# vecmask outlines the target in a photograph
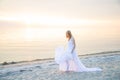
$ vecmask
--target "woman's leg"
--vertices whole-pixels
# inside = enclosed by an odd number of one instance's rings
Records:
[[[66,71],[69,71],[69,61],[66,61]]]

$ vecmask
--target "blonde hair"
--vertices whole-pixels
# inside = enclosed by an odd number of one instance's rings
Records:
[[[67,30],[66,33],[67,34],[70,36],[71,39],[72,35],[72,34],[70,30]]]

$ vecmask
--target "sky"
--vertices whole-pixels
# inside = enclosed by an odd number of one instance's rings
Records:
[[[45,34],[48,32],[52,32],[51,35],[58,33],[59,30],[59,32],[63,32],[65,31],[54,29],[57,28],[66,29],[73,28],[71,29],[77,28],[81,31],[82,32],[86,30],[90,30],[92,29],[94,30],[102,28],[101,30],[105,32],[107,29],[111,29],[109,30],[109,34],[111,32],[117,34],[119,34],[118,33],[120,29],[120,0],[0,0],[0,35],[6,38],[12,38],[12,36],[16,36],[15,37],[19,36],[24,36],[25,33],[29,40],[32,36],[32,35],[35,36],[39,31],[36,31],[43,28],[47,28],[45,30],[41,30],[40,32],[42,32],[39,34]],[[84,26],[85,27],[87,28],[84,30]],[[50,30],[47,31],[48,27]],[[17,33],[16,35],[13,33]],[[110,30],[113,30],[113,32],[111,31]],[[104,27],[105,31],[103,29]],[[81,30],[79,29],[83,29],[83,30]],[[46,32],[43,31],[47,30],[46,31]],[[46,37],[48,37],[47,34]]]
[[[87,22],[84,20],[89,20],[87,21],[93,20],[104,21],[108,20],[115,21],[115,22],[120,20],[120,0],[0,0],[0,20],[12,20],[25,21],[27,23],[34,22],[38,22],[39,24],[42,20],[43,22],[41,23],[46,23],[45,21],[50,24],[49,22],[51,21],[51,24],[55,23],[55,20],[57,24],[59,24],[64,23],[62,24],[68,23],[79,21],[77,22]],[[36,21],[32,20],[34,19],[38,19]]]

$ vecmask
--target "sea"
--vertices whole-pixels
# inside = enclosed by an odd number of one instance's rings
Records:
[[[29,61],[37,59],[39,59],[54,58],[55,54],[55,49],[60,46],[62,46],[66,47],[67,43],[67,40],[65,34],[67,30],[71,30],[72,34],[75,39],[76,45],[76,50],[78,55],[94,54],[98,54],[102,52],[113,51],[120,51],[120,26],[112,26],[110,25],[106,26],[103,25],[99,26],[81,26],[73,27],[75,26],[69,27],[43,27],[39,26],[35,27],[32,26],[22,27],[13,26],[9,27],[6,26],[2,27],[1,25],[0,30],[0,63],[6,62],[10,62],[15,61],[13,62],[24,61]]]

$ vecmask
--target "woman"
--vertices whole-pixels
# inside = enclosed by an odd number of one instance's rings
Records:
[[[76,72],[91,71],[103,71],[99,68],[86,68],[79,59],[79,58],[75,50],[76,46],[75,41],[72,35],[71,31],[68,30],[66,33],[66,37],[68,40],[67,48],[64,50],[64,47],[60,47],[56,49],[55,54],[56,52],[55,59],[56,63],[60,64],[59,65],[59,70],[62,71],[72,71]]]

